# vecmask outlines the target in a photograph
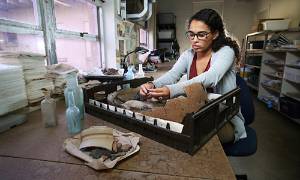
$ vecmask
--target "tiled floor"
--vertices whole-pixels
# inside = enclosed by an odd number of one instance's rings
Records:
[[[300,180],[300,125],[288,119],[277,112],[275,110],[269,109],[261,102],[254,98],[254,100],[256,111],[256,116],[255,120],[251,126],[256,130],[258,141],[258,148],[256,154],[249,157],[229,157],[230,161],[236,174],[247,174],[249,180]]]
[[[300,180],[300,125],[288,119],[279,113],[272,109],[268,109],[265,105],[256,98],[256,94],[254,92],[253,97],[256,113],[255,121],[250,125],[256,130],[258,141],[258,148],[256,154],[248,157],[228,157],[236,174],[247,174],[249,180]],[[155,79],[167,71],[173,65],[174,61],[166,63],[158,64],[159,67],[157,72],[153,74]]]

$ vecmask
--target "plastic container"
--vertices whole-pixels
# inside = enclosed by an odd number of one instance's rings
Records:
[[[158,16],[158,21],[159,25],[170,24],[175,24],[175,15],[172,13],[160,13],[156,16]]]
[[[163,31],[159,31],[158,34],[159,39],[173,39],[174,37],[174,31],[172,30],[161,30]]]
[[[158,42],[158,49],[164,49],[165,51],[165,56],[167,53],[171,53],[172,51],[171,47],[172,43],[170,42]]]
[[[261,64],[262,56],[247,56],[247,60],[246,58],[247,64],[248,64],[256,66],[260,66]]]
[[[264,41],[252,41],[248,42],[249,44],[249,49],[263,49],[264,45]]]
[[[293,43],[294,47],[299,48],[300,48],[300,40],[293,40]]]
[[[45,127],[55,127],[57,124],[56,104],[55,100],[50,97],[50,92],[48,91],[44,91],[45,99],[41,101],[41,108],[42,118],[44,126]]]
[[[240,76],[244,78],[246,80],[247,80],[251,72],[251,69],[248,67],[241,67],[240,70]]]
[[[271,20],[262,22],[263,26],[263,30],[274,30],[272,31],[279,30],[287,30],[288,28],[288,26],[290,21],[289,19],[285,19],[283,20]]]

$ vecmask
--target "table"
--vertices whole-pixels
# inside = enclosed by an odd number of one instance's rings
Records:
[[[40,111],[31,112],[26,123],[0,134],[0,179],[7,180],[21,179],[40,180],[69,179],[76,180],[82,179],[86,180],[107,179],[172,179],[227,179],[231,180],[235,179],[233,171],[219,141],[217,136],[214,137],[193,156],[174,149],[141,136],[141,148],[139,152],[131,157],[122,161],[113,170],[98,171],[94,170],[87,166],[80,160],[70,155],[64,151],[62,145],[64,140],[69,136],[66,129],[65,109],[63,100],[57,103],[58,126],[53,128],[44,128],[42,122]],[[123,132],[129,132],[124,129],[87,114],[85,116],[85,128],[94,125],[105,125],[119,130]]]

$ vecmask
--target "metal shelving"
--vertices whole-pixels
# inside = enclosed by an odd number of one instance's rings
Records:
[[[247,84],[249,87],[258,91],[258,98],[269,106],[273,106],[272,108],[276,110],[293,120],[299,123],[299,119],[291,117],[291,113],[285,112],[281,109],[281,98],[291,98],[300,104],[300,76],[299,71],[300,67],[299,63],[300,59],[300,49],[276,48],[271,49],[268,44],[268,40],[272,34],[277,33],[284,34],[289,40],[300,39],[300,28],[295,29],[291,29],[283,31],[264,31],[248,34],[246,38],[244,54],[245,59],[244,64],[244,73],[246,68],[248,68],[248,75],[245,79],[247,79]],[[259,82],[248,82],[253,79]],[[256,83],[259,87],[255,86]]]

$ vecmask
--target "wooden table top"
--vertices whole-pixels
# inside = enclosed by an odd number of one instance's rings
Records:
[[[182,152],[144,137],[140,139],[141,148],[139,152],[132,156],[118,163],[113,170],[98,171],[94,170],[87,166],[80,160],[70,155],[64,151],[62,146],[65,139],[71,136],[67,133],[66,124],[64,101],[57,102],[58,126],[51,128],[44,128],[42,122],[40,111],[36,111],[29,114],[26,123],[0,134],[0,179],[50,179],[70,179],[74,180],[79,179],[84,179],[88,180],[97,179],[227,179],[231,180],[235,179],[233,171],[219,141],[217,136],[214,137],[193,156]],[[85,128],[95,125],[105,125],[119,130],[123,132],[128,132],[127,130],[87,114],[85,116]]]

